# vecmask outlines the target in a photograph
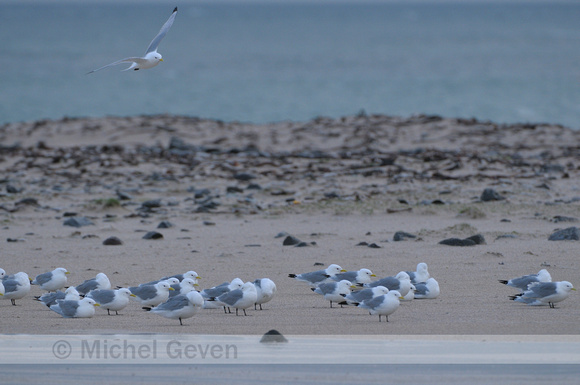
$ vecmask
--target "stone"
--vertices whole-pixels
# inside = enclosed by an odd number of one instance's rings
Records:
[[[159,239],[163,239],[163,235],[160,233],[153,231],[149,231],[151,232],[147,232],[143,237],[143,239],[151,239],[155,240]]]
[[[465,240],[469,240],[473,241],[476,245],[486,244],[485,238],[481,234],[478,234],[474,235],[465,239]]]
[[[85,217],[71,217],[62,223],[66,226],[77,227],[81,227],[85,226],[94,225],[94,223],[87,218]]]
[[[504,200],[505,198],[498,193],[493,189],[489,188],[486,188],[482,193],[480,199],[480,200],[484,202],[491,201],[495,201]]]
[[[165,229],[174,227],[174,226],[171,222],[164,220],[158,224],[157,228],[163,228]]]
[[[579,227],[570,227],[568,228],[556,231],[548,238],[549,241],[572,240],[580,240],[580,229],[577,228]]]
[[[300,244],[302,242],[297,238],[293,236],[289,235],[284,239],[283,244],[283,246],[291,246]]]
[[[403,241],[407,239],[408,238],[412,238],[410,239],[416,238],[416,236],[412,234],[401,231],[397,231],[394,235],[393,237],[393,241]]]
[[[288,341],[280,332],[274,329],[271,329],[263,335],[260,341],[260,343],[287,343]]]
[[[451,246],[473,246],[477,244],[472,240],[468,239],[466,239],[452,238],[448,238],[439,242],[439,244],[441,244]]]
[[[121,245],[123,244],[122,240],[115,236],[111,236],[103,241],[103,245]]]

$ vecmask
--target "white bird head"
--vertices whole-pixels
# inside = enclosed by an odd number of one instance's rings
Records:
[[[156,62],[158,63],[159,62],[163,61],[162,55],[155,51],[154,52],[150,52],[146,54],[144,58],[149,61]]]

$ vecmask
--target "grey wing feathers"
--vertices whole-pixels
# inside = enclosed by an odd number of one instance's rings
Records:
[[[39,275],[35,278],[34,283],[38,285],[42,285],[46,283],[51,280],[52,276],[52,272],[48,272]]]
[[[357,292],[353,292],[346,296],[347,299],[358,302],[361,302],[365,300],[371,299],[373,295],[372,290],[373,289],[364,289]]]
[[[418,283],[420,284],[415,284],[415,294],[418,295],[426,295],[427,293],[427,288],[426,284],[422,283]]]
[[[18,286],[21,286],[19,282],[15,280],[7,280],[9,281],[4,281],[3,283],[5,290],[6,293],[12,292],[16,291]]]
[[[85,294],[97,288],[98,284],[95,278],[93,278],[82,283],[76,287],[76,290],[81,294]]]
[[[335,291],[336,287],[336,283],[325,283],[318,285],[318,286],[314,291],[320,294],[326,295],[324,294],[329,294]]]
[[[157,288],[154,286],[147,285],[147,286],[130,287],[129,289],[133,294],[142,299],[145,300],[154,298],[157,294]]]
[[[60,313],[64,316],[69,317],[73,316],[76,314],[76,310],[79,306],[79,305],[78,301],[58,300],[57,299],[57,304],[58,304],[61,311]]]
[[[546,282],[544,283],[536,284],[530,287],[528,291],[524,295],[525,297],[534,298],[540,298],[555,294],[557,287],[556,283],[552,282]]]
[[[537,275],[527,275],[529,276],[525,276],[518,278],[512,279],[511,282],[511,286],[513,286],[522,290],[527,290],[529,284],[534,282],[538,282],[539,281]]]
[[[336,281],[347,280],[355,283],[358,273],[357,271],[349,271],[351,272],[339,273],[332,277],[332,280]]]
[[[153,311],[157,310],[170,311],[177,310],[186,307],[189,303],[189,302],[188,298],[184,295],[179,295],[170,299],[166,302],[159,305],[156,308],[152,309]]]
[[[318,270],[320,271],[308,272],[310,273],[305,273],[298,275],[298,278],[306,280],[313,283],[323,281],[329,277],[329,275],[323,270]]]
[[[399,286],[400,282],[397,278],[393,277],[386,277],[376,281],[375,281],[369,284],[365,284],[366,287],[370,287],[383,286],[387,287],[389,290],[393,290]]]
[[[373,309],[380,305],[384,300],[385,295],[381,295],[368,300],[366,300],[361,304],[363,308]]]
[[[153,39],[147,48],[146,53],[157,51],[157,49],[161,41],[165,36],[172,25],[176,16],[177,12],[177,8],[176,6],[171,15],[162,27],[157,35]]]
[[[237,289],[223,294],[217,298],[217,300],[224,303],[228,305],[234,305],[237,301],[243,297],[243,291],[239,289]]]
[[[89,292],[87,296],[88,297],[92,298],[97,302],[100,304],[107,304],[113,301],[115,297],[115,292],[112,290],[94,290],[90,292]]]

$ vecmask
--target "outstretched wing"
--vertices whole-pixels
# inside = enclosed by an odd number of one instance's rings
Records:
[[[168,31],[171,27],[173,23],[177,13],[177,8],[176,6],[171,15],[159,32],[154,38],[151,42],[149,46],[146,51],[146,55],[147,54],[151,52],[156,52],[159,45],[162,39],[164,38]]]
[[[112,66],[124,63],[135,63],[139,64],[146,61],[142,58],[136,57],[130,57],[128,58],[122,59],[104,66],[86,73],[88,74],[93,73]],[[127,68],[127,70],[133,67],[133,64],[131,67]]]

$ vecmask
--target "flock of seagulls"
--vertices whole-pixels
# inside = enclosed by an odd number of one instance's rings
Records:
[[[277,292],[276,284],[268,277],[245,282],[240,278],[198,291],[200,276],[194,271],[169,276],[128,288],[118,287],[113,289],[107,275],[101,272],[94,277],[75,286],[67,286],[69,271],[60,267],[32,278],[25,271],[9,275],[0,268],[0,298],[11,301],[12,305],[29,294],[32,284],[47,292],[34,298],[64,318],[88,318],[94,316],[96,307],[101,307],[110,315],[115,314],[127,307],[132,299],[138,302],[144,310],[171,319],[176,319],[183,325],[182,319],[191,318],[202,309],[212,309],[223,308],[225,313],[232,313],[232,307],[237,315],[241,312],[247,316],[246,309],[253,307],[262,310],[262,305],[272,300]],[[355,271],[347,271],[335,263],[324,269],[300,274],[289,274],[290,278],[307,283],[313,292],[322,296],[330,305],[353,306],[367,310],[372,315],[378,315],[381,323],[383,315],[389,321],[388,317],[398,309],[401,301],[437,298],[440,294],[439,284],[429,273],[427,264],[423,262],[418,264],[415,271],[402,271],[395,275],[373,280],[377,276],[365,268]],[[576,290],[569,281],[553,282],[549,272],[543,268],[537,273],[507,280],[498,280],[503,284],[520,290],[520,293],[510,296],[511,300],[533,306],[547,305],[551,308],[568,297],[571,291]]]
[[[380,323],[383,315],[388,320],[388,316],[396,311],[399,307],[401,300],[422,299],[433,299],[438,297],[440,293],[439,284],[429,273],[427,264],[422,262],[417,265],[416,271],[401,271],[395,276],[391,276],[372,281],[375,276],[370,269],[364,268],[357,271],[347,271],[337,264],[331,264],[326,269],[299,274],[289,274],[290,278],[309,284],[313,292],[321,295],[329,302],[332,309],[334,302],[342,306],[351,305],[368,310],[371,315],[378,315]]]
[[[131,298],[140,303],[143,309],[170,319],[176,319],[183,325],[182,320],[192,317],[204,308],[208,309],[223,307],[226,312],[236,309],[236,316],[241,309],[246,316],[246,309],[252,306],[257,310],[263,310],[262,305],[273,299],[277,290],[275,283],[270,278],[263,278],[250,282],[245,282],[238,278],[209,289],[196,291],[200,277],[194,270],[127,288],[119,287],[113,289],[110,281],[105,273],[99,273],[93,278],[85,281],[76,286],[67,287],[69,270],[60,267],[50,272],[41,274],[32,279],[24,271],[8,276],[4,270],[0,268],[0,298],[11,300],[12,305],[29,294],[32,284],[47,292],[34,298],[45,305],[51,310],[66,318],[89,318],[95,315],[95,308],[100,307],[107,310],[108,315],[116,314],[129,305]]]

